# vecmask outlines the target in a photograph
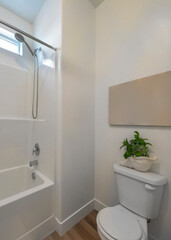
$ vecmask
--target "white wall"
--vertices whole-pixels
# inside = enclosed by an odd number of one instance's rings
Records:
[[[133,131],[138,130],[143,136],[148,138],[153,144],[153,149],[155,153],[159,158],[159,163],[154,170],[163,174],[168,178],[168,184],[165,190],[165,194],[160,217],[150,223],[149,228],[150,233],[159,240],[166,240],[170,239],[171,233],[170,225],[171,213],[171,164],[170,160],[171,150],[170,146],[171,132],[170,128],[164,127],[128,127],[117,126],[110,127],[108,124],[108,90],[109,86],[166,71],[171,70],[171,0],[143,0],[139,1],[133,0],[105,0],[96,10],[96,80],[95,87],[96,91],[95,110],[95,167],[96,171],[95,176],[95,194],[97,199],[103,203],[110,206],[118,203],[114,175],[112,168],[113,163],[122,160],[123,151],[120,151],[121,142],[124,138],[133,136]]]
[[[61,222],[78,210],[94,198],[94,22],[94,8],[88,0],[63,0],[62,37],[62,69],[61,92],[61,126],[62,130],[57,133],[62,135],[57,145],[60,145],[60,149],[58,148],[61,153],[58,157],[58,165],[61,169],[61,212],[58,211],[58,218]]]
[[[46,0],[44,4],[34,22],[33,25],[34,36],[41,39],[43,41],[55,47],[60,47],[61,45],[61,1],[59,0]]]

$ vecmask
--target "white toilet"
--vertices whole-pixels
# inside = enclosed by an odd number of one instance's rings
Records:
[[[167,182],[167,179],[163,176],[155,173],[149,172],[139,172],[133,169],[128,168],[121,166],[118,164],[114,164],[114,170],[116,174],[116,181],[118,193],[118,196],[120,204],[113,207],[108,207],[103,209],[98,213],[97,218],[97,227],[99,235],[102,240],[148,240],[147,233],[147,220],[151,220],[157,217],[159,212],[164,186]]]

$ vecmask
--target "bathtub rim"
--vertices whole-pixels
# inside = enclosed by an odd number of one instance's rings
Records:
[[[29,167],[29,165],[27,164],[23,164],[25,165],[22,165],[10,168],[0,170],[0,174],[2,173],[11,171],[22,168],[27,168],[31,171],[36,173],[41,179],[43,182],[43,183],[37,186],[24,191],[13,195],[9,197],[5,198],[1,200],[0,201],[0,207],[6,206],[7,205],[18,200],[26,197],[32,194],[40,191],[49,187],[53,186],[54,184],[54,182],[52,181],[39,171],[33,167]]]

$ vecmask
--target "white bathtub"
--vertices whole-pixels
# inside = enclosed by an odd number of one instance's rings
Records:
[[[17,167],[0,171],[0,240],[23,240],[27,239],[32,240],[38,240],[43,239],[43,237],[53,230],[53,187],[54,183],[38,171],[34,171],[36,174],[36,179],[33,181],[32,176],[33,170],[25,165]]]

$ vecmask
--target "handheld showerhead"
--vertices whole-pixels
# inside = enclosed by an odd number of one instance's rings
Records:
[[[33,119],[36,119],[38,116],[38,103],[39,97],[38,99],[39,89],[39,63],[37,53],[39,51],[41,51],[41,48],[37,48],[32,51],[32,50],[28,44],[25,40],[23,36],[19,33],[15,33],[14,35],[17,41],[18,41],[25,44],[32,55],[34,59],[34,68],[33,87],[33,91],[32,108],[32,115]]]
[[[16,35],[14,35],[16,39],[17,41],[18,39],[18,41],[23,43],[24,42],[25,44],[25,39],[24,38],[21,34],[17,33],[14,34]]]
[[[26,42],[24,38],[21,34],[17,33],[14,34],[14,35],[17,41],[22,42],[20,43],[25,43],[25,44],[29,50],[32,55],[34,56],[34,54],[27,42]]]

